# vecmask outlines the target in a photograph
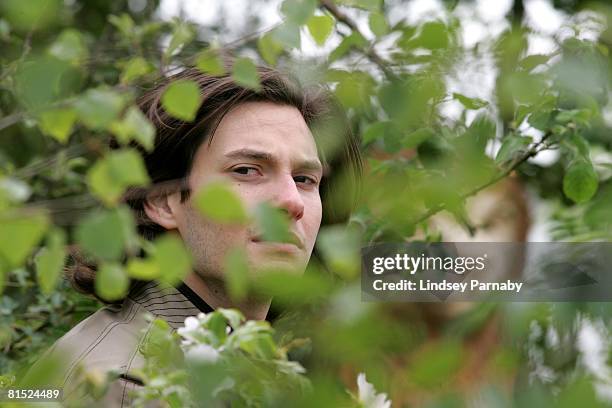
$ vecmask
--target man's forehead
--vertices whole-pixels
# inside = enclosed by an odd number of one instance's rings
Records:
[[[231,155],[235,156],[241,152],[259,153],[277,158],[288,156],[301,161],[311,161],[318,160],[317,146],[313,137],[301,114],[295,107],[264,102],[250,102],[239,106],[228,113],[220,123],[211,141],[207,144],[210,151],[224,156]]]
[[[297,129],[303,132],[311,133],[300,111],[295,106],[277,104],[272,102],[258,101],[243,103],[233,108],[226,114],[221,122],[219,127],[231,129],[251,129],[255,126],[265,129],[274,129],[282,131],[291,129],[295,130]]]

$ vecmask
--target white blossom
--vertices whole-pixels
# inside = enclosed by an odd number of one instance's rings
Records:
[[[215,363],[220,359],[220,354],[218,350],[211,346],[207,344],[198,344],[194,346],[187,349],[185,355],[187,360],[191,362],[198,363],[205,363],[210,364]]]
[[[188,316],[184,322],[184,326],[177,329],[177,333],[184,339],[183,343],[191,343],[188,339],[192,338],[194,333],[198,331],[200,326],[200,322],[197,317],[192,316]]]
[[[360,403],[366,408],[391,408],[391,401],[387,399],[387,395],[384,393],[377,394],[375,388],[366,379],[365,373],[360,373],[357,378],[358,392],[358,398]]]

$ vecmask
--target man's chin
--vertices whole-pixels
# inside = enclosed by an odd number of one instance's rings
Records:
[[[308,260],[308,255],[302,247],[291,243],[260,241],[251,240],[247,246],[247,251],[250,264],[256,274],[264,273],[268,271],[283,272],[300,275],[304,273]]]

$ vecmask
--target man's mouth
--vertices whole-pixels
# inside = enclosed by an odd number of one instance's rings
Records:
[[[296,234],[290,232],[288,241],[274,241],[264,240],[262,236],[257,234],[251,236],[250,241],[259,244],[263,244],[280,249],[294,250],[296,249],[303,249],[304,245]]]

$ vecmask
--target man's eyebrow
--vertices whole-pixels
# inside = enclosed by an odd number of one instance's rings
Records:
[[[268,161],[272,162],[275,161],[274,157],[270,153],[251,149],[243,148],[244,149],[239,149],[225,154],[226,157],[231,158],[237,159],[244,158],[263,161]]]
[[[243,158],[274,163],[278,161],[273,155],[268,152],[245,148],[226,153],[224,157],[235,159],[239,159]],[[323,171],[323,166],[318,159],[308,159],[300,162],[298,166],[300,170]]]

